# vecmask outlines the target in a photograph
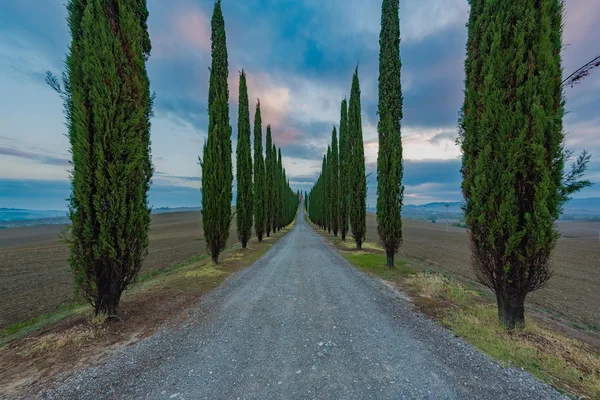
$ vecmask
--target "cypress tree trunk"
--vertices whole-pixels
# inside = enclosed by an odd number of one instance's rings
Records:
[[[497,297],[499,318],[508,329],[523,327],[524,321],[524,301],[528,293],[542,287],[551,276],[549,261],[559,234],[554,226],[569,195],[589,185],[589,181],[580,181],[589,159],[585,152],[576,161],[570,174],[564,172],[565,154],[562,121],[564,110],[561,80],[562,4],[560,0],[530,0],[515,2],[472,0],[467,49],[465,99],[459,122],[463,161],[462,167],[465,220],[469,228],[474,270],[479,280],[494,291]]]
[[[238,137],[236,153],[237,159],[237,187],[236,210],[236,221],[238,237],[244,249],[246,248],[252,232],[253,206],[252,181],[252,159],[250,139],[251,132],[250,123],[248,97],[245,71],[242,70],[240,77],[239,97],[238,128]]]
[[[524,307],[525,294],[514,294],[502,292],[497,296],[498,315],[500,320],[507,329],[522,329],[525,323],[524,312],[525,308]]]
[[[147,195],[153,170],[150,157],[149,135],[152,106],[146,67],[151,48],[146,22],[148,15],[145,1],[139,1],[134,5],[127,2],[117,5],[116,1],[88,0],[70,0],[67,6],[68,20],[72,41],[66,60],[64,103],[73,163],[72,176],[72,191],[69,201],[69,214],[71,221],[69,240],[69,262],[74,275],[76,288],[94,308],[95,314],[116,315],[122,292],[134,282],[147,252],[150,211],[147,200]]]
[[[227,80],[228,74],[228,61],[225,28],[219,0],[215,4],[211,23],[212,27],[212,61],[210,73],[209,94],[208,100],[209,110],[209,123],[207,140],[204,147],[203,158],[201,162],[202,170],[202,220],[207,248],[214,262],[218,263],[219,253],[225,249],[227,242],[231,220],[232,182],[231,137],[231,128],[229,123],[228,86]]]
[[[349,195],[348,190],[348,171],[349,165],[348,160],[349,156],[348,141],[348,109],[346,99],[344,99],[341,104],[340,134],[339,145],[339,158],[340,162],[339,171],[339,197],[340,229],[342,241],[346,241],[346,235],[349,229],[348,204]]]
[[[349,216],[351,228],[357,249],[361,249],[366,233],[366,187],[365,164],[362,130],[361,104],[360,97],[360,87],[357,68],[353,78],[349,109],[348,136],[349,140],[348,144],[350,157],[349,160]]]
[[[265,180],[265,167],[263,155],[262,138],[262,122],[260,105],[260,101],[257,101],[254,122],[254,213],[255,219],[254,223],[256,236],[259,242],[262,242],[263,238],[264,230],[266,223],[266,210],[265,197],[266,193]]]
[[[398,250],[402,241],[402,227],[401,210],[403,199],[403,191],[402,178],[403,174],[402,157],[402,149],[400,137],[400,125],[402,114],[401,69],[400,54],[399,0],[384,0],[382,4],[382,11],[380,41],[379,78],[379,96],[378,111],[380,118],[378,129],[379,149],[377,163],[377,213],[378,233],[387,255],[387,266],[391,268],[394,264],[394,255]]]

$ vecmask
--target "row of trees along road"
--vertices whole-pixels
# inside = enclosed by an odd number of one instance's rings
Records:
[[[69,0],[67,6],[71,42],[61,83],[50,71],[46,80],[63,98],[72,156],[71,184],[72,188],[69,205],[71,224],[66,235],[70,250],[69,262],[78,292],[93,306],[96,314],[116,315],[121,295],[136,279],[147,251],[151,209],[147,201],[153,170],[150,153],[150,123],[153,100],[146,68],[151,46],[147,23],[148,13],[145,0],[126,0],[117,2],[113,0]],[[271,131],[269,126],[266,164],[262,152],[262,125],[259,102],[256,107],[254,134],[254,182],[250,136],[249,108],[245,74],[242,70],[240,77],[237,161],[237,230],[239,239],[245,249],[250,238],[253,224],[259,240],[289,224],[294,218],[299,202],[299,193],[292,192],[283,167],[281,152],[271,141]],[[227,243],[232,216],[232,148],[228,98],[228,60],[225,29],[220,0],[216,1],[212,18],[212,59],[208,99],[209,118],[208,135],[201,160],[202,170],[202,220],[208,251],[215,263]]]
[[[527,294],[543,286],[552,275],[549,260],[559,235],[554,225],[570,195],[591,184],[582,178],[590,158],[584,151],[566,172],[564,166],[573,154],[564,148],[564,85],[576,85],[600,64],[598,56],[562,81],[561,51],[563,6],[561,0],[531,0],[507,3],[499,0],[470,0],[464,101],[459,122],[459,142],[463,154],[462,167],[465,220],[468,226],[474,268],[479,280],[492,289],[497,297],[499,319],[510,329],[524,325],[524,301]],[[46,80],[63,98],[72,158],[72,191],[69,201],[69,261],[78,290],[98,314],[115,315],[122,292],[134,282],[147,252],[150,209],[147,196],[153,171],[150,153],[150,121],[153,109],[146,64],[152,48],[147,25],[148,13],[145,0],[122,0],[115,8],[112,0],[69,0],[67,7],[71,39],[62,85],[50,72]],[[310,220],[345,239],[350,230],[359,250],[366,234],[366,183],[358,70],[353,75],[350,102],[342,101],[338,143],[335,127],[319,179],[309,193],[304,193]],[[390,267],[402,241],[401,205],[403,200],[401,127],[402,109],[400,70],[398,0],[383,0],[380,39],[378,123],[377,213],[378,231]],[[258,240],[292,222],[300,195],[292,191],[282,165],[281,151],[272,142],[271,128],[267,127],[266,159],[263,155],[260,105],[257,101],[254,123],[254,164],[250,147],[249,107],[245,73],[240,74],[237,164],[237,232],[243,246],[247,245],[253,225]],[[212,60],[208,98],[209,112],[208,136],[202,158],[202,220],[208,250],[215,262],[226,245],[232,217],[232,192],[231,127],[229,123],[228,61],[224,20],[218,0],[212,18]]]
[[[339,231],[344,242],[350,227],[357,249],[361,249],[366,233],[366,183],[364,149],[362,134],[362,124],[358,67],[353,74],[349,110],[348,103],[345,98],[341,104],[341,112],[339,146],[338,148],[337,129],[333,127],[331,144],[324,156],[320,175],[310,192],[305,195],[307,212],[310,219],[316,224],[337,236]]]
[[[499,319],[509,329],[524,327],[524,302],[527,294],[543,286],[551,276],[550,258],[559,236],[555,223],[570,195],[592,184],[582,179],[590,158],[585,151],[574,160],[571,171],[565,171],[564,165],[573,154],[564,148],[565,135],[562,124],[564,113],[563,86],[576,84],[600,64],[595,59],[563,81],[561,61],[563,4],[560,0],[525,1],[506,4],[502,1],[470,0],[464,103],[460,113],[458,142],[463,152],[462,166],[465,221],[468,227],[474,270],[478,279],[496,294]],[[403,168],[401,134],[402,108],[399,13],[399,0],[383,0],[380,37],[378,125],[379,149],[377,163],[377,230],[387,256],[387,266],[394,267],[394,256],[402,242]],[[320,176],[306,197],[306,206],[309,217],[315,224],[337,235],[339,229],[345,241],[349,223],[358,250],[365,237],[366,189],[360,108],[360,93],[357,69],[353,78],[349,109],[342,103],[338,157],[335,127],[331,145],[324,157]]]
[[[263,241],[263,235],[270,236],[271,232],[277,232],[293,221],[299,202],[299,194],[292,191],[283,166],[281,149],[278,149],[272,139],[271,125],[266,126],[266,156],[263,158],[262,141],[262,120],[259,101],[257,102],[254,123],[254,172],[252,161],[250,115],[246,75],[243,69],[240,74],[239,85],[238,139],[236,152],[237,172],[236,224],[238,236],[243,248],[246,248],[254,225],[256,235],[259,241]],[[211,23],[212,59],[208,100],[209,110],[209,125],[208,136],[200,162],[202,167],[202,220],[207,249],[215,263],[226,246],[232,217],[232,173],[231,128],[229,123],[228,86],[228,59],[225,26],[221,8],[220,0],[216,0]]]

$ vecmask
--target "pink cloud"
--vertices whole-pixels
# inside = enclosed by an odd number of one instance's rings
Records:
[[[203,53],[210,53],[211,48],[210,35],[210,19],[196,6],[185,1],[174,1],[171,7],[171,11],[166,15],[167,25],[161,30],[152,36],[153,46],[153,54],[159,57],[175,57],[181,54],[189,53],[190,49],[199,51]]]
[[[290,88],[276,84],[269,74],[265,73],[250,73],[246,71],[251,116],[253,117],[257,99],[260,99],[263,128],[270,124],[272,129],[273,139],[278,147],[288,144],[294,141],[299,137],[299,133],[285,125],[285,120],[289,113],[290,103]],[[230,98],[232,102],[239,103],[239,72],[235,71],[231,71],[229,77]]]

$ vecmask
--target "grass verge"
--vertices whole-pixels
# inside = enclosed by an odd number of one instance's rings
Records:
[[[597,349],[577,340],[553,331],[537,323],[530,318],[526,320],[526,327],[521,331],[511,333],[504,329],[498,320],[496,307],[493,299],[481,291],[467,286],[455,280],[438,273],[430,272],[427,266],[417,264],[412,260],[405,259],[400,255],[396,255],[396,268],[387,269],[385,251],[375,243],[365,243],[362,250],[355,250],[351,236],[346,243],[311,224],[315,230],[331,242],[350,263],[360,270],[391,283],[409,295],[417,308],[422,312],[434,318],[441,324],[505,366],[522,368],[566,394],[579,399],[600,399],[600,355]]]

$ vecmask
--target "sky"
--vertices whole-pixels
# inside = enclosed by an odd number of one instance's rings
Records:
[[[256,99],[261,101],[263,125],[272,124],[274,143],[282,149],[284,167],[294,190],[309,190],[316,179],[334,126],[339,124],[341,100],[349,95],[353,70],[359,65],[364,143],[368,177],[368,205],[375,206],[376,198],[378,39],[380,24],[380,1],[370,0],[223,0],[230,68],[229,83],[234,153],[236,143],[239,70],[247,72],[252,120]],[[69,189],[69,148],[61,99],[44,81],[46,70],[60,76],[70,40],[65,19],[65,0],[0,0],[0,207],[65,210]],[[436,201],[461,201],[460,150],[455,144],[457,117],[463,99],[466,26],[469,10],[467,0],[400,0],[403,108],[402,135],[405,164],[405,204],[421,204]],[[154,207],[200,206],[201,171],[198,163],[208,126],[207,103],[210,57],[210,22],[213,0],[148,0],[150,34],[153,48],[147,67],[156,100],[151,132],[153,161],[156,170],[149,200]],[[585,148],[593,155],[587,179],[600,182],[600,70],[578,86],[565,89],[567,148],[579,152]],[[563,63],[566,75],[600,53],[600,44],[595,39],[600,21],[600,0],[566,0]],[[579,193],[577,197],[600,197],[600,184]]]

